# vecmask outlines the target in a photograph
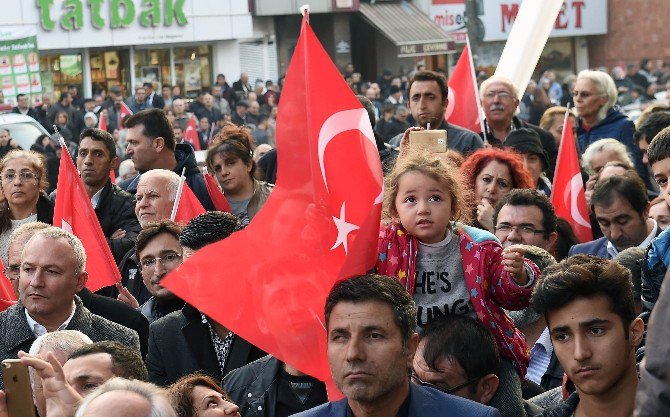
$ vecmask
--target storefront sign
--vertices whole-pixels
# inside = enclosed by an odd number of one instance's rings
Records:
[[[20,28],[16,32],[4,29],[0,33],[0,84],[5,102],[15,104],[17,94],[26,94],[31,98],[31,102],[35,102],[42,92],[42,88],[37,41],[35,34],[30,35]]]
[[[184,12],[184,0],[65,0],[62,4],[62,11],[52,7],[55,0],[36,0],[36,5],[39,10],[41,26],[46,31],[52,31],[58,23],[62,29],[68,31],[81,29],[84,25],[84,7],[88,7],[88,14],[90,18],[90,24],[97,29],[101,29],[107,26],[114,29],[127,27],[133,24],[136,19],[142,27],[159,27],[161,23],[165,26],[171,26],[175,23],[180,26],[188,25],[188,21]],[[103,16],[103,9],[106,5],[108,9],[108,23]]]
[[[549,37],[561,37],[603,34],[607,33],[607,0],[565,0],[555,21],[554,27]],[[485,31],[483,41],[493,41],[506,40],[517,15],[522,1],[488,0],[481,3],[483,7],[478,17],[482,22],[480,29]]]
[[[410,57],[414,56],[439,55],[454,52],[456,48],[454,42],[434,42],[434,43],[403,45],[398,46],[398,57]]]
[[[445,31],[454,38],[455,42],[464,43],[466,39],[466,23],[465,4],[464,0],[432,0],[430,11],[430,18]]]

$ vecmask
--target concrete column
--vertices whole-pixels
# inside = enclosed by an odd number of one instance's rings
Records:
[[[91,73],[90,56],[90,52],[89,48],[84,48],[82,52],[82,74],[83,90],[81,93],[80,91],[81,97],[92,97],[92,88]]]

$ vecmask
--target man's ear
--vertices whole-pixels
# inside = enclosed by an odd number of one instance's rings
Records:
[[[638,317],[633,320],[629,326],[629,337],[632,347],[636,348],[639,346],[644,336],[644,323],[642,319]]]
[[[405,347],[407,355],[407,369],[413,369],[413,364],[414,356],[418,347],[419,341],[419,337],[418,333],[413,333],[409,340],[406,343],[406,347]]]
[[[165,139],[159,136],[154,139],[153,138],[152,145],[157,152],[161,152],[165,146]]]
[[[112,158],[110,166],[111,170],[116,170],[118,167],[120,163],[118,157],[113,157],[115,158]]]
[[[482,404],[488,404],[496,393],[500,382],[498,377],[494,374],[488,374],[480,379],[477,385],[476,390],[476,394],[478,401]]]
[[[88,279],[88,273],[84,270],[82,273],[77,279],[76,293],[80,292],[85,286],[86,283]]]

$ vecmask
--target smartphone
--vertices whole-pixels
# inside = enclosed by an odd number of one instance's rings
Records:
[[[410,131],[409,141],[410,149],[413,150],[422,151],[426,150],[432,153],[443,153],[447,151],[447,132],[444,130],[424,130],[420,131]]]
[[[2,371],[9,417],[36,417],[35,408],[29,374],[27,366],[23,365],[19,359],[7,359],[2,361]]]

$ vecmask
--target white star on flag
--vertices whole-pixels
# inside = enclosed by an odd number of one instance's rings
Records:
[[[343,245],[346,254],[348,254],[348,234],[351,232],[360,228],[359,226],[346,222],[345,217],[345,202],[343,202],[340,212],[340,218],[332,217],[338,230],[338,235],[336,241],[331,249],[332,250],[336,249],[338,246]]]

